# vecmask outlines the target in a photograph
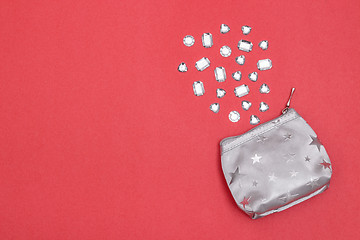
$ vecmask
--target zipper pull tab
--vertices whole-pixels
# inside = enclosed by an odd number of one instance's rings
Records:
[[[289,109],[291,100],[295,90],[295,88],[292,88],[288,101],[285,108],[282,110],[282,114],[285,114],[288,110]]]

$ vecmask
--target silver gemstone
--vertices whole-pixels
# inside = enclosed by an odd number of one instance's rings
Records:
[[[251,27],[246,25],[242,26],[242,31],[244,35],[248,35],[251,31]]]
[[[259,47],[263,50],[267,50],[268,48],[268,41],[266,40],[264,40],[259,43]]]
[[[244,85],[239,86],[234,89],[234,92],[237,97],[242,97],[248,94],[249,92],[249,87],[247,85],[243,84]]]
[[[272,68],[272,61],[269,59],[262,59],[264,60],[259,60],[257,64],[257,68],[260,70],[268,70]]]
[[[247,111],[251,106],[253,104],[250,102],[245,100],[243,101],[242,102],[242,106],[243,110]]]
[[[208,58],[204,57],[202,58],[196,62],[195,66],[198,71],[202,71],[209,67],[210,65],[210,60]]]
[[[260,111],[263,112],[267,111],[269,108],[268,104],[264,102],[261,102],[259,108]]]
[[[224,46],[220,48],[220,54],[224,57],[229,57],[231,54],[231,48],[228,46]]]
[[[223,89],[219,88],[216,90],[217,98],[222,98],[226,95],[226,91]]]
[[[236,111],[231,111],[229,114],[229,120],[232,122],[238,122],[240,119],[240,114]]]
[[[245,56],[243,55],[241,55],[235,58],[236,63],[238,63],[240,65],[244,65],[245,61]]]
[[[270,89],[268,85],[264,83],[264,85],[263,83],[260,87],[260,91],[259,89],[260,93],[264,94],[268,94],[270,91]]]
[[[194,45],[195,41],[194,37],[190,35],[188,35],[184,37],[183,40],[184,45],[189,47],[193,45]]]
[[[250,118],[250,124],[253,125],[258,125],[256,124],[260,123],[260,119],[255,115],[251,115]]]
[[[248,77],[251,81],[256,82],[258,78],[258,73],[257,72],[253,72],[249,74]]]
[[[224,34],[230,31],[230,27],[229,26],[225,24],[221,24],[220,29],[220,33]]]
[[[188,70],[188,69],[185,63],[183,62],[179,64],[181,65],[178,66],[178,71],[181,72],[187,72]]]
[[[232,73],[232,76],[234,80],[239,81],[241,80],[242,75],[240,71],[235,71],[237,72]]]
[[[215,77],[216,81],[220,82],[224,82],[226,79],[226,75],[225,68],[223,67],[216,67],[214,71],[215,75]]]
[[[212,34],[210,33],[204,33],[202,36],[202,43],[205,48],[209,48],[213,46],[213,41]]]
[[[253,44],[249,41],[245,40],[240,40],[238,43],[238,49],[242,51],[248,52],[252,51]]]
[[[205,91],[203,83],[201,81],[197,81],[193,83],[193,89],[195,96],[200,96],[204,95]]]
[[[210,105],[210,110],[215,113],[218,113],[220,109],[220,107],[219,103],[214,103]]]

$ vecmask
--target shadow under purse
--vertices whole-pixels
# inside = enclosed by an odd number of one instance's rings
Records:
[[[238,206],[253,219],[259,218],[275,212],[279,212],[304,201],[322,192],[328,188],[332,173],[331,163],[328,154],[314,131],[300,115],[293,109],[288,107],[295,88],[293,88],[288,102],[281,116],[256,127],[242,135],[226,138],[220,142],[222,167],[225,178],[232,195]]]

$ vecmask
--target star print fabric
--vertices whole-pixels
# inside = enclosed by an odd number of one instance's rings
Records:
[[[322,192],[328,188],[332,173],[332,165],[324,147],[314,131],[294,109],[289,109],[288,112],[273,120],[258,126],[243,135],[226,138],[221,141],[221,162],[225,178],[232,195],[238,206],[253,219],[259,218],[275,212],[279,212],[310,198]]]

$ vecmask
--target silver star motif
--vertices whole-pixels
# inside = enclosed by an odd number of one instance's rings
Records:
[[[297,177],[295,176],[300,172],[298,172],[294,170],[293,169],[290,173],[292,178],[293,177]]]
[[[278,198],[281,200],[285,202],[289,201],[289,199],[290,199],[298,195],[299,194],[291,194],[289,190],[285,195],[284,197]]]
[[[327,168],[331,170],[331,164],[330,163],[325,161],[325,160],[324,158],[322,163],[319,164],[322,165],[324,169],[328,169]]]
[[[269,177],[269,182],[273,181],[274,182],[275,182],[277,178],[273,172],[272,175],[267,176]]]
[[[237,167],[235,171],[233,173],[229,173],[230,177],[231,175],[231,181],[230,179],[229,185],[231,185],[231,184],[245,176],[245,174],[241,174],[239,170],[239,167]]]
[[[257,187],[258,183],[255,179],[252,184],[252,186]]]
[[[314,145],[318,148],[319,152],[322,145],[320,141],[317,137],[310,136],[312,140],[312,142],[308,145]]]
[[[294,161],[294,157],[297,155],[294,153],[287,153],[289,154],[284,154],[283,157],[285,158],[286,162],[287,163],[291,161]]]
[[[310,157],[306,156],[305,159],[305,161],[310,162]]]
[[[256,154],[255,153],[254,157],[251,157],[252,161],[253,159],[253,164],[257,163],[256,162],[260,163],[260,158],[261,160],[262,156],[260,156]]]
[[[261,135],[257,137],[257,142],[259,142],[264,143],[267,139],[268,138],[262,135]]]
[[[284,141],[291,140],[292,136],[292,135],[288,133],[289,134],[284,135]]]
[[[317,180],[318,182],[319,178],[312,178],[311,176],[310,181],[307,185],[310,185],[312,189],[313,188],[315,187],[318,186]]]

